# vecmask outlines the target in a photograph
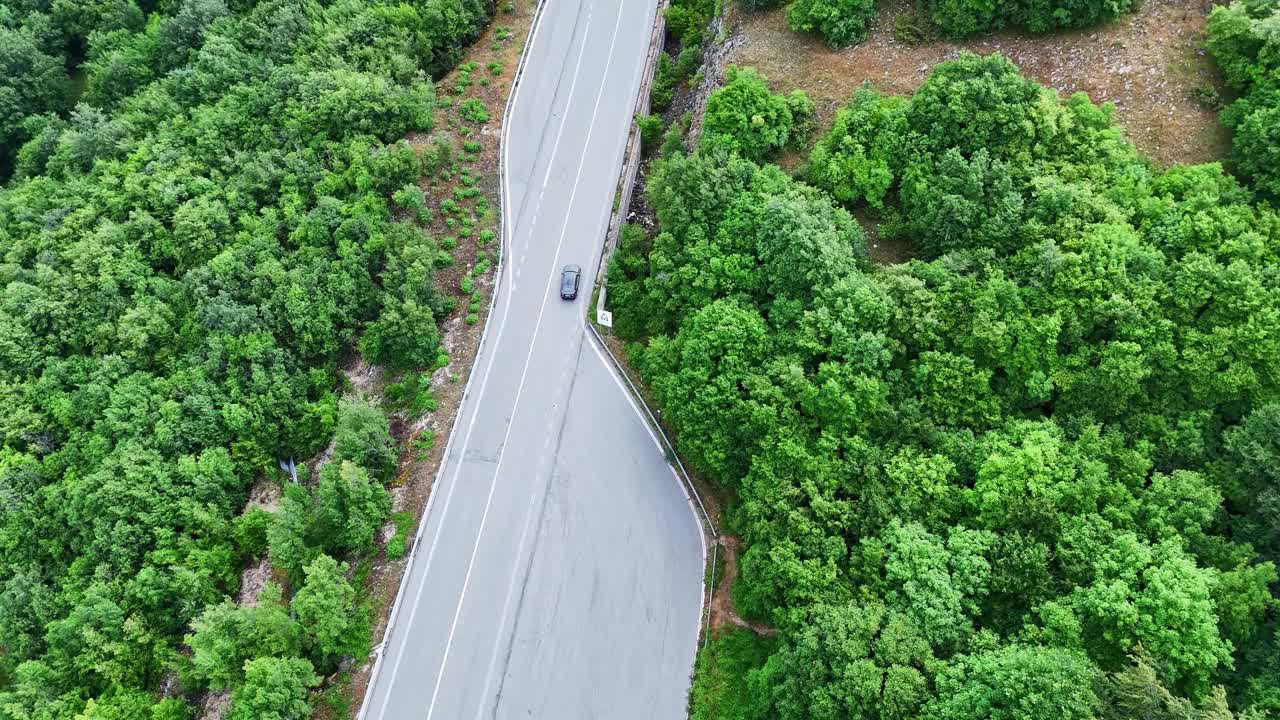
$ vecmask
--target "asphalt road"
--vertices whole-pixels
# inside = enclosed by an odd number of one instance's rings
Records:
[[[558,299],[559,270],[567,264],[596,267],[657,6],[656,0],[549,0],[527,50],[527,65],[504,132],[508,172],[504,201],[508,249],[489,325],[427,513],[363,715],[376,720],[500,718],[683,718],[700,617],[705,545],[689,500],[624,389],[582,326],[591,278],[576,303]]]

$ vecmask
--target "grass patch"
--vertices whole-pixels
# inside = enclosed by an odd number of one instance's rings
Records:
[[[395,560],[405,556],[409,540],[409,535],[412,529],[414,518],[411,513],[403,512],[392,513],[391,520],[395,527],[395,532],[386,544],[386,555],[388,560]]]
[[[761,683],[752,682],[776,646],[776,640],[761,637],[747,629],[736,629],[710,641],[699,653],[690,698],[690,720],[747,720],[758,717],[758,709],[767,705],[759,696],[762,692]]]
[[[428,375],[415,371],[405,373],[385,387],[385,396],[388,404],[392,409],[405,412],[413,417],[417,417],[437,409],[437,401],[430,389],[430,379]]]

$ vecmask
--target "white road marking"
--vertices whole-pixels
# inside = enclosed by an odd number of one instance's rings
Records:
[[[565,218],[552,267],[553,274],[559,263],[559,253],[567,233],[569,220],[590,146],[598,113],[609,78],[609,70],[612,63],[625,2],[619,2],[617,14],[604,70],[600,89],[593,107],[592,116],[584,143],[573,187],[565,213]],[[482,704],[477,708],[476,718],[482,717],[490,692],[502,637],[511,609],[520,559],[524,554],[532,523],[534,502],[529,504],[515,556],[516,564],[512,571],[500,618],[499,631],[495,636],[489,667],[486,673],[485,682],[481,696]],[[544,443],[544,450],[549,450],[553,435],[548,435]],[[500,458],[498,468],[495,472],[495,486],[498,471],[504,458]],[[546,290],[550,291],[552,274],[550,273]],[[548,162],[547,178],[549,177],[552,163]],[[536,343],[537,333],[537,326],[535,326],[534,337]],[[547,459],[550,463],[554,463],[554,457]],[[562,378],[567,377],[569,373],[567,369]],[[542,318],[540,312],[538,322],[539,326]],[[478,550],[479,538],[477,538],[476,550]],[[523,375],[520,389],[523,390]],[[463,593],[465,596],[466,586],[465,581]],[[526,361],[525,372],[528,368],[528,362]],[[475,560],[475,550],[471,561]],[[519,399],[519,390],[517,396],[517,406]],[[533,350],[531,344],[530,357]],[[553,409],[559,404],[553,404]],[[511,426],[507,427],[509,434]],[[457,620],[455,615],[455,625]]]
[[[408,621],[408,626],[412,627],[421,599],[431,565],[453,494],[460,467],[472,434],[478,413],[473,411],[461,449],[458,454],[459,461],[447,490],[443,508],[440,515],[441,519],[431,541]],[[484,395],[496,355],[496,350],[501,342],[510,310],[514,289],[514,281],[507,283],[506,299],[493,346],[488,356],[486,368],[477,393],[477,404]],[[516,80],[507,113],[504,119],[501,142],[501,151],[503,155],[503,166],[509,170],[503,176],[504,197],[511,198],[510,161],[510,143],[506,141],[510,123],[510,116],[516,106],[524,84]],[[391,676],[378,715],[379,720],[384,720],[386,711],[399,669],[401,666],[406,643],[401,643],[397,653]],[[421,539],[421,534],[427,527],[431,509],[439,494],[433,492],[429,495],[427,504],[422,513],[419,530],[414,539],[414,554]],[[514,226],[511,220],[510,203],[500,203],[504,219],[503,227],[509,249],[514,247]],[[534,48],[543,25],[543,18],[540,14],[535,20],[533,31],[525,48]],[[581,66],[582,54],[580,54],[573,81],[575,85]],[[449,448],[456,425],[446,443],[445,463],[449,455]],[[555,144],[557,148],[565,126],[562,122]],[[404,572],[411,573],[413,569],[412,563],[413,553],[410,554],[410,566]],[[471,382],[470,376],[464,394],[464,402]],[[545,183],[539,191],[539,203],[545,188]],[[485,338],[482,334],[481,352],[483,352]],[[500,282],[501,278],[499,274],[494,281]],[[477,364],[481,359],[479,353],[476,358]],[[496,294],[491,304],[491,311],[496,298]],[[585,33],[582,47],[585,51]],[[573,94],[571,84],[570,99]],[[530,227],[530,235],[533,229],[532,223]],[[489,328],[486,324],[485,335]]]
[[[508,423],[480,522],[479,527],[453,619],[428,709],[427,720],[431,720],[456,633],[458,621],[467,595],[479,548],[491,507],[497,480],[505,458],[505,451],[514,423],[514,416],[524,389],[533,352],[551,292],[555,269],[558,265],[560,253],[567,235],[569,210],[573,207],[586,157],[585,151],[581,157],[566,211],[564,224],[553,255],[553,260],[543,294],[543,301],[531,335],[532,339],[524,364],[512,408],[512,420]],[[592,19],[592,11],[588,9],[584,38],[568,97],[573,98],[586,48],[586,39]],[[604,77],[593,110],[584,147],[589,146],[596,122],[607,79]],[[553,160],[558,154],[558,149],[566,123],[562,123],[550,156]],[[621,16],[621,6],[619,12],[608,57],[611,62]],[[554,162],[548,162],[548,169],[544,176],[543,189],[549,180]],[[463,453],[467,447],[464,440]],[[455,480],[459,471],[455,469]],[[522,538],[522,547],[526,538]]]

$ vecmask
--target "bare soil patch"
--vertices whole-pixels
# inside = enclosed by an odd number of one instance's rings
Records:
[[[1207,16],[1213,0],[1145,0],[1137,11],[1103,27],[1037,36],[1014,30],[976,36],[957,43],[938,41],[911,46],[894,39],[894,28],[899,18],[912,13],[912,0],[882,0],[877,20],[866,42],[846,50],[830,50],[817,36],[796,34],[787,27],[783,10],[749,14],[735,5],[729,18],[746,39],[732,52],[731,63],[759,68],[777,90],[804,89],[817,103],[820,131],[830,128],[835,112],[863,82],[870,82],[882,91],[903,96],[914,93],[934,65],[968,51],[982,54],[1001,53],[1017,64],[1027,76],[1064,94],[1085,92],[1095,103],[1115,103],[1117,121],[1138,148],[1161,166],[1212,161],[1226,156],[1230,137],[1218,120],[1217,111],[1196,99],[1197,88],[1222,90],[1221,77],[1203,45]],[[795,157],[786,159],[783,166],[798,163]]]

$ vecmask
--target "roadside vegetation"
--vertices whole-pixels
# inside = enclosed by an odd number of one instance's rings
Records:
[[[903,29],[917,33],[934,32],[950,39],[958,39],[978,33],[1011,27],[1037,33],[1090,26],[1116,18],[1133,9],[1135,0],[1075,0],[1066,3],[1042,0],[916,0],[915,15]],[[878,10],[876,0],[741,0],[747,10],[763,10],[785,5],[788,24],[794,31],[819,34],[831,47],[847,47],[866,39],[868,26],[874,21]]]
[[[1275,211],[1273,98],[1278,82],[1272,36],[1280,4],[1259,0],[1214,11],[1208,45],[1243,95],[1223,115],[1236,130],[1233,162],[1159,167],[1136,150],[1116,124],[1114,108],[1043,88],[1002,57],[968,55],[937,65],[910,98],[858,89],[793,174],[774,164],[807,118],[753,70],[733,69],[710,99],[696,148],[664,142],[645,179],[657,227],[625,229],[608,278],[614,325],[690,466],[728,497],[726,528],[744,539],[731,596],[738,614],[777,633],[720,627],[700,656],[690,701],[693,718],[929,719],[1256,718],[1280,716],[1280,625],[1276,602],[1280,524],[1280,215]],[[857,215],[875,217],[879,232],[908,244],[919,259],[887,266],[870,263]]]
[[[495,14],[485,0],[425,0],[410,3],[184,0],[136,5],[132,0],[87,3],[30,1],[0,5],[0,289],[0,394],[8,407],[0,432],[0,718],[22,720],[85,718],[304,718],[317,706],[333,717],[349,711],[351,659],[367,654],[378,604],[364,588],[381,555],[402,556],[414,520],[392,513],[403,440],[415,455],[431,448],[432,428],[396,429],[437,409],[432,374],[457,378],[465,368],[442,341],[441,322],[478,323],[496,248],[496,213],[484,161],[497,143],[483,131],[495,112],[491,81],[507,85],[502,62],[458,64]],[[386,374],[385,386],[366,388],[350,369],[372,363]],[[495,58],[511,47],[512,29],[493,41]]]

